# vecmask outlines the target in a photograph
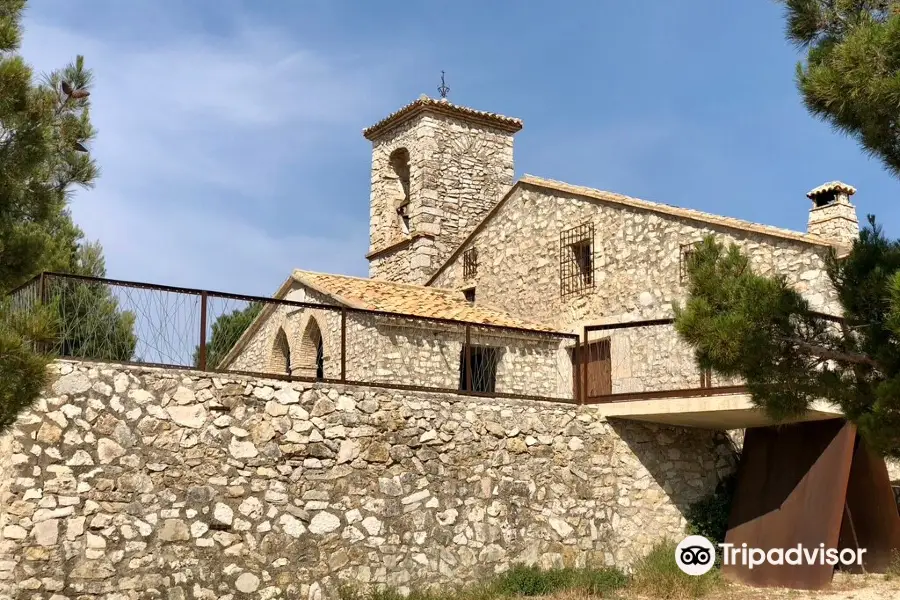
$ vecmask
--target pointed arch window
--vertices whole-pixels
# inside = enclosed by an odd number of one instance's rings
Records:
[[[276,336],[270,356],[270,371],[277,373],[290,375],[291,361],[291,357],[290,348],[286,334],[283,328],[279,328],[278,332]]]
[[[324,379],[324,361],[325,363],[323,337],[318,323],[315,317],[311,317],[302,336],[297,364],[294,370],[294,373],[301,376],[319,379]]]

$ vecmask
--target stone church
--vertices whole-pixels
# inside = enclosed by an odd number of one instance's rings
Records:
[[[514,137],[524,127],[521,120],[423,96],[363,131],[372,146],[370,213],[369,279],[296,270],[275,294],[277,298],[337,307],[369,309],[393,315],[464,321],[468,323],[518,328],[516,335],[497,329],[479,332],[481,378],[474,390],[560,398],[573,396],[573,344],[587,344],[587,397],[734,385],[697,369],[691,350],[678,339],[672,327],[649,326],[595,331],[585,339],[584,326],[623,324],[672,317],[672,303],[685,297],[685,258],[707,234],[742,248],[759,274],[782,273],[819,311],[838,314],[840,310],[823,265],[830,249],[846,250],[860,231],[850,186],[834,180],[807,193],[811,204],[807,232],[793,231],[527,175],[514,179]],[[348,379],[473,390],[460,373],[461,332],[451,327],[396,326],[396,320],[354,313],[348,324],[346,368]],[[229,369],[323,378],[336,377],[340,340],[338,312],[286,307],[265,309],[221,365]]]
[[[369,278],[294,270],[268,303],[225,357],[205,371],[103,363],[62,357],[51,366],[52,383],[0,441],[0,599],[289,598],[320,600],[343,597],[342,588],[387,586],[404,595],[415,589],[481,584],[517,563],[546,567],[629,566],[665,537],[676,539],[685,532],[685,511],[735,468],[734,430],[748,430],[747,447],[754,444],[753,428],[768,423],[738,384],[698,369],[691,350],[673,331],[671,304],[685,297],[684,259],[707,234],[741,246],[760,274],[782,273],[822,313],[840,309],[823,264],[832,247],[844,252],[858,233],[852,187],[835,181],[811,190],[808,231],[797,232],[534,177],[514,178],[513,141],[522,121],[422,97],[364,131],[372,146]],[[835,419],[834,407],[815,405],[802,420]]]

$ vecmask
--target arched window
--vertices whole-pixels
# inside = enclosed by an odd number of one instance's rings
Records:
[[[392,199],[395,204],[397,213],[399,217],[399,224],[404,235],[408,235],[410,231],[409,203],[410,199],[410,181],[409,152],[404,148],[400,148],[393,151],[389,159],[390,168],[398,183],[396,193]]]
[[[298,360],[294,370],[294,374],[319,379],[324,379],[324,345],[321,330],[315,318],[311,317],[303,334],[300,346]]]
[[[269,361],[270,371],[281,374],[291,375],[291,363],[290,348],[287,337],[283,328],[280,328],[275,338]]]

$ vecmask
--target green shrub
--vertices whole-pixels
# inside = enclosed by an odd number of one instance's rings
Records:
[[[736,483],[736,476],[731,474],[720,481],[713,493],[688,507],[685,516],[688,523],[688,530],[691,535],[702,535],[716,545],[724,542]]]
[[[666,540],[655,546],[648,555],[635,564],[630,589],[658,600],[670,600],[686,598],[700,598],[724,585],[719,569],[715,568],[701,576],[694,576],[684,573],[677,565],[675,559],[676,543]]]

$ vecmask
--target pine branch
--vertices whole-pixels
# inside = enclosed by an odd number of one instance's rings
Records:
[[[826,360],[833,360],[839,362],[857,365],[867,365],[881,372],[885,372],[883,368],[876,360],[864,354],[836,350],[804,340],[794,338],[782,337],[780,340],[805,351],[811,355]]]

